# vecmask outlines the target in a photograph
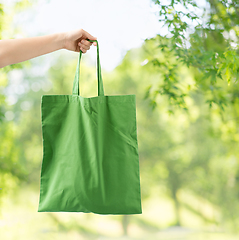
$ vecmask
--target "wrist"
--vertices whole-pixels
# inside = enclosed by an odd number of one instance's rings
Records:
[[[61,49],[65,49],[66,47],[66,33],[57,33],[57,38],[56,36],[58,48]]]

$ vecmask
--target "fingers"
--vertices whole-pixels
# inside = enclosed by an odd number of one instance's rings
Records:
[[[81,51],[84,53],[87,53],[85,52],[91,48],[89,47],[93,44],[88,41],[84,39],[83,39],[78,43],[78,47],[79,46]]]
[[[67,32],[62,34],[62,48],[64,48],[68,50],[79,52],[80,50],[84,53],[86,53],[88,49],[89,50],[92,43],[86,40],[86,39],[95,40],[98,38],[94,37],[87,32],[82,29],[80,29],[78,30]],[[97,45],[94,41],[93,45],[97,46]]]
[[[79,41],[78,45],[80,49],[84,54],[85,52],[86,54],[87,50],[89,50],[92,44],[92,42],[87,41],[86,39],[83,39]],[[93,44],[95,46],[97,46],[97,44],[95,41]]]
[[[97,38],[92,36],[92,35],[85,31],[86,30],[80,29],[78,33],[77,46],[76,51],[80,51],[80,50],[84,53],[86,53],[90,48],[92,44],[93,43],[86,40],[87,39],[92,40],[96,40]],[[97,43],[94,42],[93,45],[96,46],[97,46]]]

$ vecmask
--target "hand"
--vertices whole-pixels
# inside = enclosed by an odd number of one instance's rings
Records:
[[[82,29],[78,30],[77,30],[64,33],[64,44],[63,48],[67,49],[68,50],[79,52],[80,50],[84,53],[86,53],[88,49],[89,50],[92,43],[86,40],[87,39],[91,40],[95,40],[98,38],[94,37],[87,32]],[[97,46],[97,44],[95,41],[92,45]]]

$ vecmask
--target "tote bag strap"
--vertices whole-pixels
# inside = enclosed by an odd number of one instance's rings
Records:
[[[97,40],[92,40],[86,39],[90,42],[96,42],[97,44],[97,69],[98,87],[98,96],[104,96],[103,82],[101,72],[101,68],[99,56],[99,45]],[[72,95],[80,95],[79,83],[80,69],[80,63],[82,55],[82,51],[80,50],[79,58],[75,74],[75,76],[73,84],[73,88]]]

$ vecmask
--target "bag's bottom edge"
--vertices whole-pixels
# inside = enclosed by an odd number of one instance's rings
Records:
[[[107,213],[93,212],[87,211],[89,212],[79,211],[52,211],[40,210],[36,211],[39,212],[43,212],[41,213],[46,212],[62,212],[77,213],[90,213],[104,215],[131,215],[138,214],[142,214],[142,210],[141,212],[125,213],[121,212],[113,213]]]

